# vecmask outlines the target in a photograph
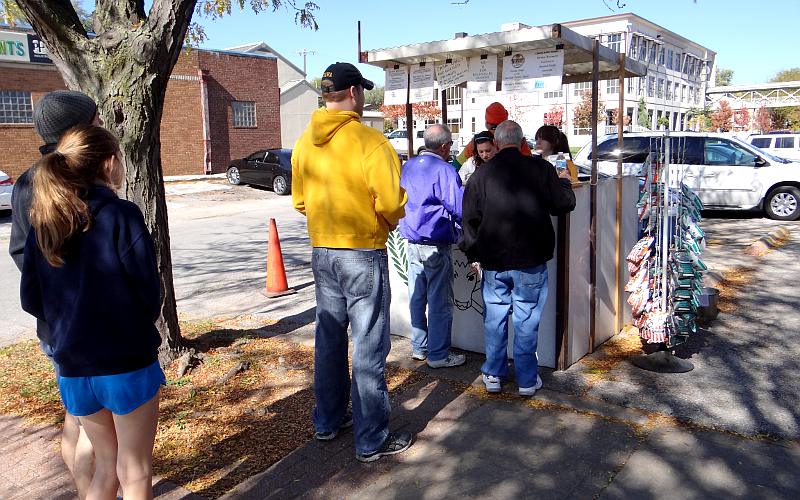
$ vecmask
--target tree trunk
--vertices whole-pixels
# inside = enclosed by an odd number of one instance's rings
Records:
[[[106,127],[118,136],[126,172],[125,197],[139,205],[154,240],[161,280],[162,306],[157,325],[162,337],[160,357],[164,361],[173,359],[184,350],[178,322],[173,280],[168,221],[160,153],[160,125],[167,83],[182,46],[196,0],[161,0],[156,2],[146,18],[140,2],[132,0],[97,0],[93,27],[98,35],[92,39],[87,36],[69,0],[19,0],[20,5],[39,36],[44,40],[56,65],[69,88],[82,91],[94,99]]]

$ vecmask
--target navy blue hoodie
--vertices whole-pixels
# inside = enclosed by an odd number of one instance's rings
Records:
[[[69,377],[107,375],[129,372],[145,367],[156,361],[161,338],[154,324],[161,308],[160,285],[153,242],[139,208],[133,203],[120,199],[107,187],[96,185],[90,189],[87,198],[92,215],[92,223],[89,231],[77,233],[66,245],[63,267],[53,267],[47,262],[37,244],[33,227],[28,235],[25,247],[21,280],[21,301],[23,309],[49,325],[55,362],[59,365],[61,375]]]

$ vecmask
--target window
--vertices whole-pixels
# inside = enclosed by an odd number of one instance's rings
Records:
[[[639,38],[637,35],[633,35],[632,34],[631,39],[629,46],[629,57],[633,59],[637,58]]]
[[[619,80],[617,79],[611,79],[606,81],[606,93],[609,94],[617,94],[619,91]]]
[[[617,52],[621,51],[622,33],[618,33],[605,36],[605,41],[604,45],[613,50]]]
[[[695,99],[693,98],[694,92],[694,87],[690,86],[688,88],[687,101],[691,103]]]
[[[4,90],[0,92],[0,123],[5,124],[29,124],[33,123],[33,109],[30,92],[18,91],[10,91]]]
[[[673,69],[674,52],[671,48],[667,53],[666,63],[666,67],[669,69]]]
[[[472,117],[471,122],[471,128],[472,134],[475,134],[476,132],[476,117]]]
[[[745,166],[754,167],[756,158],[754,155],[735,144],[723,139],[709,138],[705,138],[705,144],[704,155],[705,165],[722,165]]]
[[[658,81],[656,97],[659,98],[663,98],[664,96],[664,79],[660,78],[659,77]]]
[[[268,163],[280,163],[279,159],[277,154],[273,152],[267,152],[265,162]]]
[[[639,84],[638,88],[639,86],[638,94],[642,96],[645,95],[645,90],[646,80],[648,80],[644,77],[640,77],[638,78]]]
[[[460,105],[462,101],[462,94],[463,90],[462,87],[454,86],[455,87],[450,87],[445,90],[446,105]]]
[[[794,144],[795,138],[793,137],[780,137],[776,139],[775,148],[794,148]]]
[[[636,82],[637,78],[632,77],[627,79],[627,92],[630,96],[631,95],[635,94],[638,90],[638,86]]]
[[[665,64],[665,48],[663,45],[659,47],[658,58],[658,64],[662,66],[666,65]]]
[[[450,129],[451,133],[455,134],[459,133],[459,132],[461,128],[461,119],[459,118],[448,118],[447,123],[448,128]]]
[[[671,81],[670,83],[667,79],[666,84],[666,99],[668,100],[672,100],[672,91],[671,93],[672,86]]]
[[[650,143],[649,137],[623,137],[623,162],[628,163],[643,163],[646,159],[649,151]],[[619,155],[618,138],[613,138],[600,143],[597,150],[597,157],[598,161],[617,161]]]
[[[687,100],[687,87],[685,84],[681,86],[680,100],[682,101],[682,102]]]
[[[647,79],[648,86],[647,89],[647,96],[650,97],[654,97],[655,91],[655,77],[651,76]]]
[[[656,62],[656,58],[657,44],[651,41],[649,45],[648,61],[651,63],[655,63]]]
[[[543,98],[547,99],[552,98],[563,98],[563,84],[561,88],[561,89],[557,91],[552,91],[544,92]]]
[[[674,88],[673,95],[672,99],[678,101],[679,99],[679,93],[680,87],[679,83],[675,82],[674,84]]]
[[[574,84],[574,96],[582,96],[585,91],[591,91],[591,82],[582,82]]]
[[[430,125],[436,124],[438,120],[434,119],[425,119],[424,122],[424,128],[426,128]]]
[[[642,38],[640,38],[639,49],[639,59],[641,60],[645,60],[647,55],[647,43],[646,39]]]
[[[265,156],[266,152],[262,150],[252,154],[251,155],[247,157],[247,161],[263,161]]]
[[[756,147],[761,148],[769,148],[770,146],[771,138],[755,138],[751,140],[751,144]]]
[[[252,128],[257,127],[256,114],[256,103],[251,101],[232,101],[231,105],[233,112],[233,127]]]
[[[672,163],[679,164],[699,165],[703,164],[703,138],[699,137],[672,137],[670,144]]]

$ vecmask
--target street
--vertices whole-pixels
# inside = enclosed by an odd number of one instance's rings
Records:
[[[245,186],[230,186],[222,180],[166,184],[175,288],[180,318],[190,320],[219,316],[262,316],[276,319],[297,314],[313,312],[314,298],[310,265],[310,251],[304,217],[291,208],[291,196],[278,196],[267,190]],[[21,339],[35,337],[35,320],[21,309],[19,302],[19,273],[8,253],[11,218],[8,214],[0,218],[0,303],[4,304],[3,327],[0,331],[0,347]],[[269,218],[276,218],[289,285],[297,290],[297,294],[269,300],[260,293],[265,288],[268,224]]]

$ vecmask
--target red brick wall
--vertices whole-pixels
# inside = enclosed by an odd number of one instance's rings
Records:
[[[168,82],[161,124],[161,155],[163,175],[204,175],[203,125],[202,116],[201,85],[198,75],[198,51],[194,50],[188,53],[183,52],[173,70],[172,77]],[[177,79],[188,76],[188,79]]]
[[[198,67],[207,70],[206,80],[208,89],[212,168],[215,173],[225,171],[230,159],[243,157],[257,149],[280,147],[280,99],[277,75],[277,62],[273,59],[241,56],[196,50],[187,54],[182,53],[171,75],[188,79],[170,79],[167,88],[161,126],[161,156],[164,175],[200,175],[204,173],[204,152],[201,85],[198,76]],[[1,143],[0,152],[0,169],[15,178],[41,157],[37,148],[43,143],[32,125],[0,125]],[[0,90],[30,91],[35,104],[41,96],[50,91],[67,88],[54,66],[43,66],[39,69],[9,63],[0,65]],[[234,128],[231,104],[233,100],[256,101],[257,128]]]
[[[43,144],[32,124],[0,124],[0,145],[0,170],[16,178],[41,157],[38,147]],[[27,91],[31,92],[34,104],[45,94],[51,91],[67,88],[55,66],[38,66],[34,68],[25,68],[15,64],[8,63],[0,66],[0,90]]]
[[[258,57],[237,56],[214,52],[198,51],[200,67],[208,72],[206,79],[208,91],[212,157],[212,170],[216,173],[225,171],[231,159],[241,158],[261,148],[277,148],[281,146],[280,125],[280,93],[278,85],[277,60]],[[257,128],[234,128],[231,101],[255,101]]]

